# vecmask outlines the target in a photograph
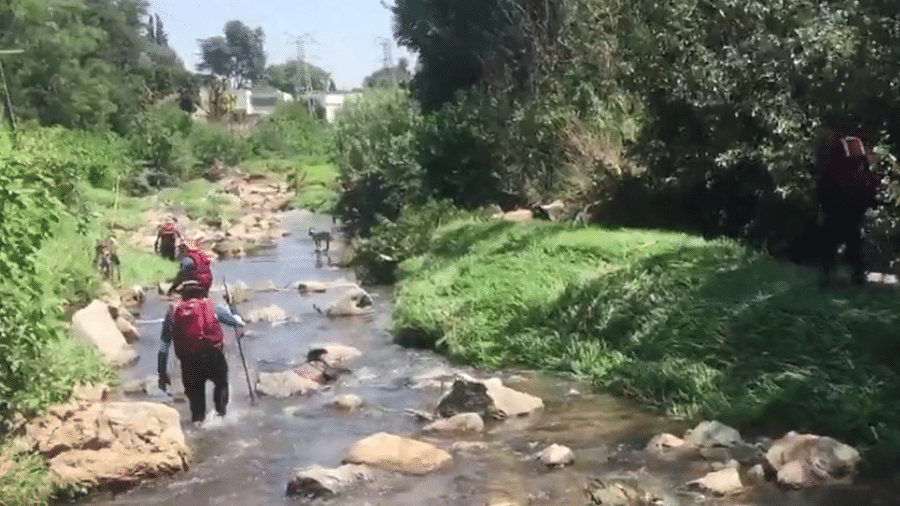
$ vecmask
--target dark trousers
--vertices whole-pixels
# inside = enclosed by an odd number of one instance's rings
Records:
[[[160,255],[164,258],[170,260],[175,260],[175,246],[176,244],[174,239],[169,240],[167,239],[161,239],[159,246]]]
[[[223,417],[226,413],[226,408],[228,401],[228,368],[224,353],[220,350],[213,349],[201,352],[181,360],[182,381],[189,404],[193,423],[203,421],[206,410],[205,389],[206,381],[211,380],[214,384],[213,401],[217,413]]]
[[[837,250],[841,244],[846,245],[846,258],[853,271],[853,282],[862,283],[865,279],[864,265],[862,255],[863,238],[861,230],[865,212],[856,212],[825,212],[823,224],[824,239],[822,257],[822,263],[823,285],[827,285],[830,281],[836,262]]]

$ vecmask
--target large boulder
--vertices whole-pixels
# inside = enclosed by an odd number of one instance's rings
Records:
[[[716,421],[702,421],[695,428],[687,431],[684,438],[685,442],[697,448],[706,448],[721,447],[730,448],[744,443],[739,432],[733,428]]]
[[[321,358],[327,365],[334,368],[345,367],[348,362],[361,356],[361,352],[357,349],[350,346],[334,343],[327,344],[315,344],[311,346],[309,351],[324,350],[325,354]]]
[[[144,480],[173,474],[188,469],[190,453],[181,428],[179,412],[163,404],[144,402],[98,402],[94,403],[73,403],[51,407],[45,415],[30,422],[22,428],[21,441],[47,458],[52,480],[58,488],[121,489],[136,485]]]
[[[358,441],[353,445],[344,459],[343,463],[367,465],[385,470],[399,472],[412,475],[425,475],[451,462],[453,457],[448,453],[430,444],[382,432],[373,435]]]
[[[137,360],[138,356],[137,352],[128,345],[125,338],[117,326],[110,313],[108,305],[95,299],[91,304],[75,313],[72,320],[72,331],[75,336],[93,345],[109,363],[115,366],[125,366]]]
[[[288,483],[286,494],[290,496],[299,496],[305,498],[323,498],[332,497],[344,490],[360,482],[374,480],[374,472],[366,466],[347,464],[331,469],[316,465],[301,469],[295,470],[292,480]]]
[[[371,297],[364,289],[357,287],[353,287],[348,290],[330,305],[326,310],[327,316],[352,316],[373,314],[374,310]]]
[[[849,482],[855,474],[860,458],[859,452],[854,448],[829,437],[791,432],[773,443],[766,454],[766,463],[776,472],[779,483],[786,486],[803,488]]]
[[[441,399],[436,411],[439,416],[447,418],[459,413],[478,413],[484,419],[500,420],[529,414],[543,407],[543,401],[539,398],[504,386],[499,378],[492,378],[484,381],[468,377],[461,377],[454,382],[450,392]]]
[[[140,336],[138,331],[134,325],[124,317],[120,315],[115,318],[115,323],[117,328],[121,332],[127,343],[133,343],[139,340]]]
[[[556,444],[552,444],[537,454],[536,457],[540,462],[548,467],[562,467],[574,463],[574,454],[570,448]]]
[[[251,310],[248,315],[248,320],[253,323],[264,321],[275,324],[287,321],[288,317],[285,310],[274,304],[271,305]]]
[[[286,398],[298,395],[304,395],[316,391],[321,384],[311,379],[302,377],[292,370],[287,371],[270,373],[262,372],[259,375],[256,386],[256,391],[261,395],[277,398]]]

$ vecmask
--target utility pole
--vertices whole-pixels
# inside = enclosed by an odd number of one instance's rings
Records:
[[[384,67],[390,74],[390,78],[394,88],[398,86],[396,73],[396,69],[393,68],[392,49],[393,41],[383,37],[377,37],[378,43],[383,47],[383,63]]]
[[[0,62],[0,82],[2,82],[5,99],[5,108],[11,127],[13,149],[18,149],[18,134],[14,111],[4,69],[1,60]],[[0,55],[15,54],[20,54],[25,51],[21,49],[11,49],[9,50],[0,50]]]
[[[303,84],[305,84],[304,95],[313,90],[311,77],[309,71],[305,49],[305,43],[316,43],[308,32],[302,35],[293,37],[294,42],[296,49],[297,64],[302,64],[302,72]],[[308,108],[311,116],[314,113],[311,101],[306,97]],[[300,96],[299,92],[301,84],[298,77],[298,81],[296,88],[298,91],[298,100]],[[292,35],[285,33],[290,37]]]

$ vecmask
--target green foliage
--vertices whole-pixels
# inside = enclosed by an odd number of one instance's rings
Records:
[[[0,5],[0,46],[25,49],[23,54],[4,58],[4,65],[12,99],[17,115],[25,119],[38,119],[42,124],[93,129],[114,128],[122,134],[130,129],[133,116],[139,111],[147,99],[154,99],[172,89],[185,76],[183,66],[170,50],[154,44],[141,34],[147,5],[143,0],[11,0]]]
[[[217,36],[200,40],[201,60],[198,69],[232,80],[236,88],[240,89],[251,83],[260,81],[264,77],[266,55],[264,49],[265,36],[261,27],[252,29],[239,20],[230,20],[223,28],[224,36]]]
[[[191,130],[188,140],[197,163],[202,167],[209,167],[218,161],[233,167],[250,156],[251,145],[244,137],[231,133],[223,125],[207,124],[194,124]]]
[[[144,115],[139,116],[134,129],[129,136],[133,157],[138,160],[147,168],[168,176],[166,183],[171,184],[180,179],[188,179],[195,175],[194,169],[196,161],[187,138],[193,127],[193,122],[190,116],[171,103],[162,103],[150,107]]]
[[[374,227],[369,238],[360,240],[355,246],[355,256],[354,261],[357,267],[357,278],[367,284],[389,284],[395,282],[395,269],[400,261],[425,253],[430,249],[433,232],[443,224],[468,214],[454,206],[452,202],[431,200],[421,205],[405,207],[396,221],[383,221]]]
[[[382,220],[394,221],[399,215],[401,208],[422,198],[422,170],[418,160],[418,141],[416,133],[421,127],[422,119],[416,107],[402,90],[379,90],[368,93],[365,98],[345,104],[338,118],[334,134],[340,194],[335,206],[335,213],[342,221],[349,236],[367,237],[375,225]]]
[[[328,155],[330,146],[330,135],[329,128],[321,122],[310,115],[306,104],[299,102],[286,102],[278,105],[273,113],[260,120],[250,135],[249,141],[253,146],[253,150],[256,155],[265,158],[277,158],[303,156],[310,157],[320,157]]]
[[[0,446],[0,506],[46,506],[53,489],[46,463],[40,455],[33,453],[27,453],[17,449],[8,443]]]
[[[91,261],[85,257],[92,248],[92,240],[86,235],[89,222],[82,213],[72,214],[69,210],[78,210],[82,204],[74,184],[77,178],[86,179],[90,172],[83,169],[80,150],[56,151],[25,150],[0,157],[0,251],[0,298],[5,301],[0,310],[0,421],[4,425],[14,411],[34,412],[51,402],[63,401],[68,397],[76,380],[109,380],[110,371],[92,350],[67,338],[62,321],[63,303],[85,298],[96,287],[95,276],[89,273]],[[63,142],[59,146],[70,146]]]
[[[460,221],[437,230],[426,253],[403,263],[394,315],[394,331],[401,343],[436,346],[462,359],[492,368],[514,365],[574,372],[598,384],[662,407],[670,415],[692,419],[709,417],[775,435],[787,430],[814,431],[864,445],[896,438],[897,403],[900,375],[890,349],[898,338],[897,303],[893,291],[820,292],[811,272],[777,262],[726,240],[706,241],[683,234],[567,227],[545,223],[521,224]]]
[[[283,92],[296,96],[306,90],[306,84],[303,63],[296,60],[290,60],[282,64],[270,65],[265,72],[265,80],[273,87]],[[309,76],[311,90],[326,91],[335,91],[336,87],[328,72],[316,66],[306,62],[306,70]]]
[[[408,62],[405,58],[401,58],[396,67],[387,68],[383,68],[364,78],[363,85],[365,88],[382,87],[392,87],[400,85],[404,85],[412,79],[412,75],[408,69]]]

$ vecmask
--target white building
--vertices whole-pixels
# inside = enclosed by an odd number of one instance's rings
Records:
[[[333,122],[338,112],[348,98],[354,98],[362,95],[359,93],[312,92],[303,95],[308,100],[312,100],[325,109],[325,114],[327,122]]]

